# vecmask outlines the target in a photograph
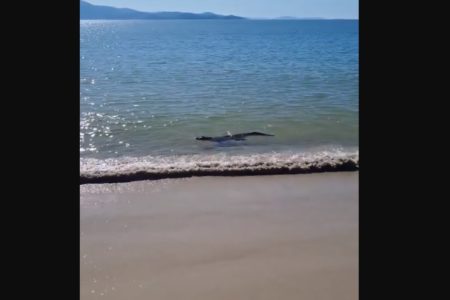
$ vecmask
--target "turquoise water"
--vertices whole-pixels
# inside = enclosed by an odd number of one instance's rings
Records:
[[[340,20],[164,20],[160,21],[80,21],[80,154],[83,162],[127,158],[171,157],[183,155],[248,155],[274,153],[314,153],[318,151],[358,151],[358,21]],[[244,141],[220,145],[195,140],[195,136],[223,136],[227,131],[234,133],[258,131],[274,134],[274,137],[251,137]]]

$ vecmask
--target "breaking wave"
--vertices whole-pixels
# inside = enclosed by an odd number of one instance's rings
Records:
[[[340,171],[355,171],[359,169],[359,156],[358,152],[337,151],[324,151],[308,153],[295,153],[291,152],[238,155],[215,154],[201,155],[155,156],[112,158],[106,159],[82,158],[80,162],[80,184],[97,183],[111,183],[144,180],[198,176],[232,176],[255,175],[293,174]]]

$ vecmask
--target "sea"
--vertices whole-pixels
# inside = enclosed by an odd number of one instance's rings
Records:
[[[80,21],[80,170],[82,183],[129,181],[150,178],[179,177],[201,175],[227,175],[312,172],[359,168],[359,101],[358,20],[238,20],[86,20]],[[241,141],[212,142],[195,140],[200,136],[220,136],[254,131],[266,133],[274,136],[251,136]]]

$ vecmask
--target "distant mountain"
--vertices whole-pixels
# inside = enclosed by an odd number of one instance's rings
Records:
[[[226,16],[222,15],[219,15],[209,12],[199,14],[195,13],[175,12],[143,12],[125,8],[118,8],[106,6],[102,6],[94,5],[84,1],[80,1],[80,20],[92,20],[105,19],[116,20],[139,19],[157,20],[172,19],[245,19],[242,17],[231,15]]]
[[[303,18],[295,17],[287,16],[284,16],[276,18],[278,20],[324,20],[324,18],[318,17],[301,17]]]

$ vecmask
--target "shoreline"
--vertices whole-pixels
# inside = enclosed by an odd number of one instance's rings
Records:
[[[97,177],[85,176],[80,176],[80,185],[89,184],[127,183],[137,181],[151,180],[172,179],[200,177],[229,177],[252,176],[288,175],[305,174],[340,172],[355,172],[359,170],[359,166],[352,162],[348,162],[342,165],[334,166],[330,165],[318,167],[313,166],[307,169],[303,168],[289,168],[285,167],[281,168],[264,169],[256,170],[248,170],[244,169],[240,170],[208,170],[184,171],[161,173],[155,173],[142,171],[129,174],[113,175],[102,175]]]
[[[320,300],[337,299],[356,300],[358,296],[358,172],[329,172],[303,175],[244,176],[240,177],[197,177],[110,184],[89,184],[81,186],[80,209],[81,246],[80,251],[81,299],[96,299],[106,296],[111,299],[228,299],[316,299]]]
[[[83,159],[80,164],[80,184],[99,183],[114,183],[175,178],[217,176],[227,177],[242,176],[301,174],[324,173],[328,172],[359,171],[359,157],[357,152],[333,152],[325,151],[313,153],[268,153],[244,155],[186,155],[162,157],[154,157],[150,156],[138,158],[127,157],[118,159]]]

